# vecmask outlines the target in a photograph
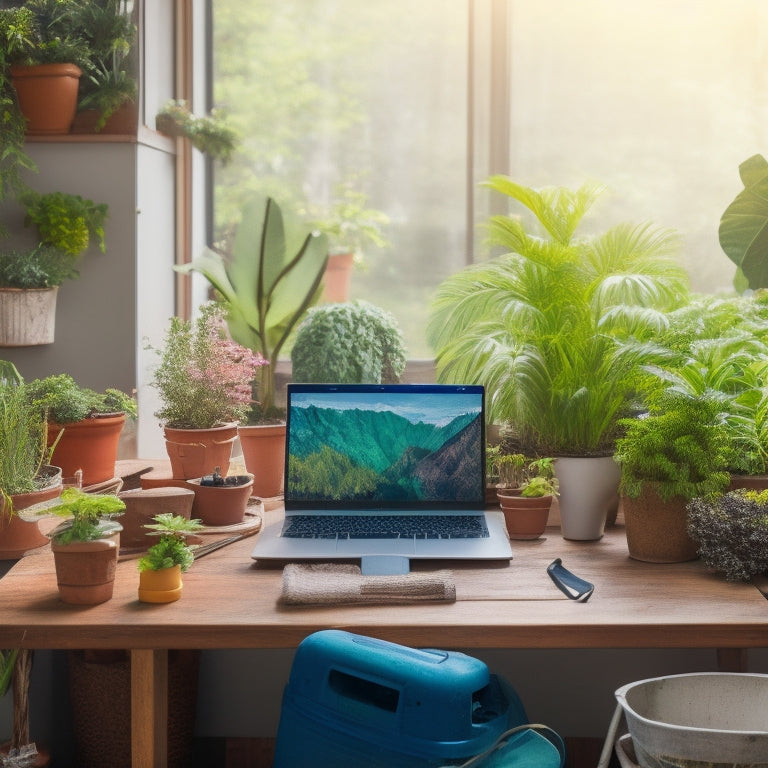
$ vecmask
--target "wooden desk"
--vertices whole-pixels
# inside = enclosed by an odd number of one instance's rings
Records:
[[[245,539],[200,559],[185,576],[183,598],[171,605],[148,605],[137,602],[138,576],[135,561],[120,562],[112,601],[86,609],[65,605],[58,600],[52,555],[44,549],[19,561],[0,582],[0,647],[75,649],[131,648],[132,674],[133,767],[156,768],[165,765],[167,702],[167,648],[293,648],[311,632],[326,628],[339,628],[413,646],[482,648],[715,648],[723,667],[738,668],[748,647],[768,647],[768,603],[759,589],[749,584],[731,584],[709,573],[700,562],[669,565],[645,564],[628,559],[623,527],[618,526],[597,542],[564,542],[557,530],[549,530],[544,540],[514,543],[512,563],[479,567],[451,563],[457,586],[457,603],[390,606],[285,608],[276,605],[281,589],[281,569],[258,567],[249,558],[254,539]],[[588,603],[570,602],[552,585],[545,568],[557,556],[569,570],[597,585]],[[283,516],[278,510],[266,513],[267,523]]]

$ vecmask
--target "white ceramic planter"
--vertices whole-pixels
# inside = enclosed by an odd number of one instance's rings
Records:
[[[36,289],[0,288],[0,347],[14,347],[43,345],[53,343],[55,331],[55,316],[57,292],[55,288]]]
[[[559,482],[559,502],[561,521],[561,532],[564,539],[577,540],[597,540],[603,536],[608,510],[618,502],[618,488],[621,475],[619,466],[611,455],[605,457],[558,457],[555,463],[555,473]]]

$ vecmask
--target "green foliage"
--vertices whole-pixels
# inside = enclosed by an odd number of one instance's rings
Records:
[[[182,572],[186,572],[194,560],[194,545],[188,545],[185,538],[188,533],[192,533],[203,528],[201,521],[196,519],[188,519],[182,516],[171,513],[161,513],[154,517],[155,523],[143,526],[152,534],[160,536],[158,542],[150,547],[145,555],[138,562],[139,571],[152,570],[159,570],[179,565]]]
[[[687,499],[719,493],[728,485],[730,476],[726,469],[729,456],[728,431],[723,421],[721,406],[715,399],[689,396],[675,391],[669,391],[658,398],[652,410],[646,417],[622,420],[627,433],[617,441],[615,457],[621,467],[621,491],[634,498],[640,494],[644,483],[654,483],[663,501],[675,496]]]
[[[699,543],[699,555],[709,567],[723,574],[728,581],[747,580],[751,577],[768,571],[768,491],[757,492],[740,489],[712,498],[694,498],[687,505],[689,535]]]
[[[172,136],[183,136],[190,140],[193,146],[202,152],[227,163],[237,147],[238,137],[224,112],[218,109],[211,110],[207,116],[196,116],[192,114],[186,102],[182,100],[172,100],[165,104],[156,117],[156,123],[159,130]]]
[[[326,304],[311,308],[297,330],[291,353],[293,382],[362,383],[397,383],[405,368],[406,358],[401,331],[394,316],[382,309],[364,301]]]
[[[27,213],[25,221],[28,225],[36,225],[42,243],[56,247],[76,258],[88,248],[91,236],[97,239],[101,251],[105,253],[104,226],[108,212],[108,204],[97,204],[78,195],[60,192],[41,194],[30,191],[21,198]]]
[[[122,412],[134,419],[137,415],[137,405],[134,398],[119,390],[111,388],[100,393],[88,388],[79,386],[69,374],[58,374],[34,380],[25,386],[30,404],[50,421],[62,424],[70,423],[101,414]]]
[[[219,294],[226,310],[229,330],[235,341],[261,355],[269,363],[258,371],[259,412],[250,416],[254,422],[274,416],[275,371],[280,352],[309,307],[319,300],[327,257],[327,238],[311,232],[294,216],[283,212],[278,204],[270,198],[254,196],[245,204],[229,257],[210,249],[189,264],[174,268],[183,273],[197,271],[204,275]]]
[[[523,497],[538,497],[546,495],[557,495],[559,487],[558,481],[554,473],[554,458],[545,457],[531,460],[521,453],[502,453],[498,451],[492,451],[491,474],[497,475],[499,480],[498,484],[499,488],[519,489]]]
[[[40,484],[39,471],[49,456],[45,421],[39,410],[31,405],[24,384],[5,378],[0,382],[0,492],[6,499],[10,495],[37,490]],[[5,509],[10,510],[7,503]]]
[[[543,455],[604,453],[611,450],[618,435],[618,419],[628,414],[638,394],[639,366],[668,354],[652,341],[667,325],[666,314],[687,300],[687,276],[672,254],[676,240],[669,231],[621,224],[596,237],[575,237],[582,219],[597,197],[601,188],[588,184],[574,191],[564,188],[533,190],[503,177],[493,177],[487,186],[521,203],[538,221],[544,236],[527,232],[519,218],[497,215],[490,220],[491,242],[508,250],[506,254],[468,268],[447,278],[438,289],[427,331],[436,354],[439,380],[485,384],[488,395],[488,412],[491,422],[511,424],[526,452]]]
[[[46,509],[46,513],[68,518],[47,535],[56,543],[67,544],[77,541],[82,542],[106,538],[122,530],[122,526],[111,518],[124,514],[125,503],[115,495],[107,494],[89,494],[70,486],[62,491],[60,503]]]
[[[170,427],[200,429],[246,419],[251,405],[252,384],[259,369],[266,363],[262,357],[225,337],[222,307],[209,303],[203,307],[198,318],[193,322],[173,317],[166,333],[163,349],[159,350],[160,363],[154,373],[153,384],[158,390],[163,406],[154,414]]]
[[[60,285],[64,280],[78,277],[78,271],[74,268],[72,256],[59,249],[41,244],[33,249],[0,251],[0,287],[10,287],[26,289],[48,288]]]
[[[741,290],[745,288],[756,289],[768,287],[768,203],[768,162],[759,154],[746,159],[739,167],[739,172],[744,188],[726,209],[721,218],[718,235],[721,247],[725,253],[738,268],[734,282],[737,288]]]
[[[0,650],[0,699],[6,693],[12,680],[14,671],[16,658],[18,653],[18,649],[12,650]]]

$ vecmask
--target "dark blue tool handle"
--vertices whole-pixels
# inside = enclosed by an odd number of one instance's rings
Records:
[[[570,599],[580,602],[586,602],[592,594],[594,590],[594,585],[576,576],[564,567],[560,558],[556,558],[547,568],[547,572],[557,587]]]

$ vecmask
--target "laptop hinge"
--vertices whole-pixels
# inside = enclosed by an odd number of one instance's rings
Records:
[[[393,555],[365,555],[361,557],[361,573],[364,575],[403,575],[410,573],[410,562],[409,557]]]

